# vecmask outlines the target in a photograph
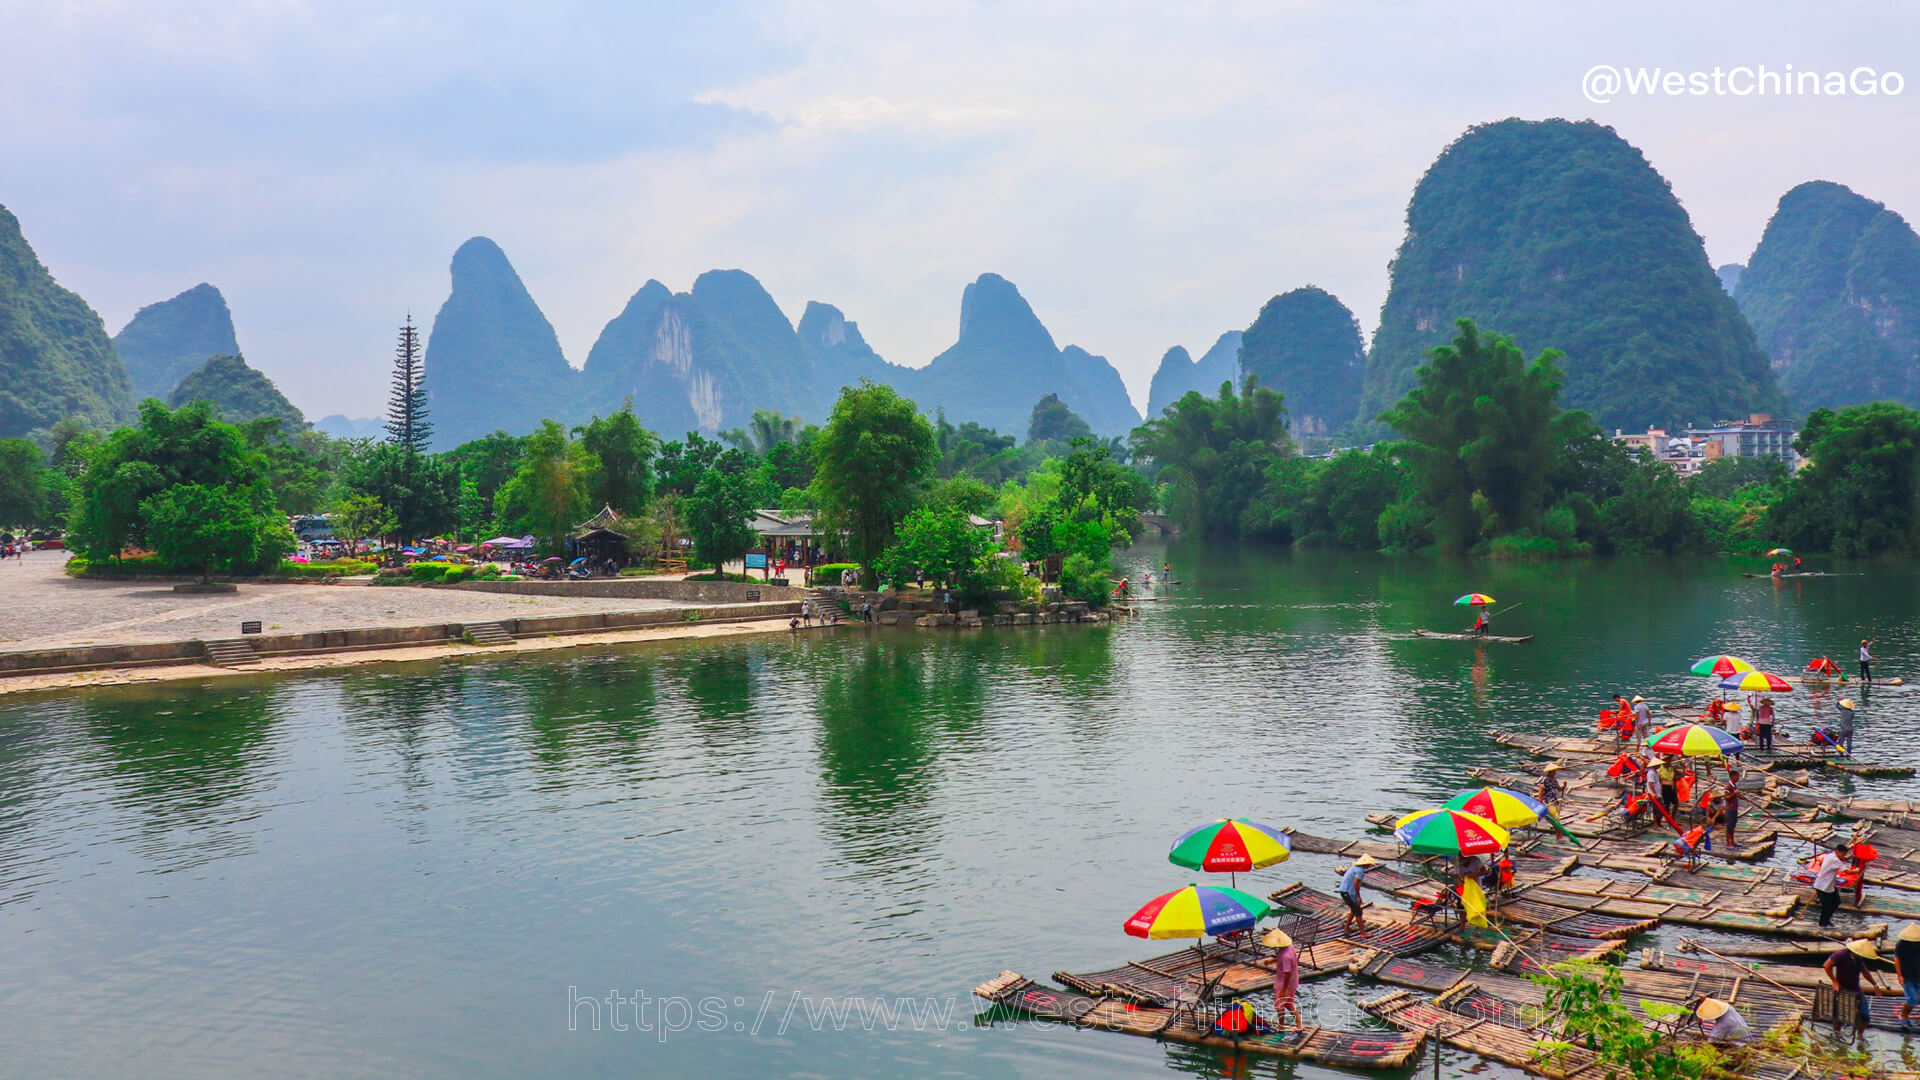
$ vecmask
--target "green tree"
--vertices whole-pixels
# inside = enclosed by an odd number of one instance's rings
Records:
[[[1672,467],[1650,459],[1637,461],[1619,494],[1604,503],[1601,514],[1606,541],[1613,549],[1630,552],[1678,553],[1700,547],[1703,533],[1686,486]]]
[[[997,510],[1000,493],[983,482],[970,476],[959,476],[941,480],[933,484],[927,496],[926,506],[942,509],[957,509],[963,514],[971,514],[991,519]]]
[[[1851,557],[1920,550],[1920,505],[1920,413],[1900,405],[1882,402],[1838,410],[1818,409],[1809,415],[1794,446],[1811,461],[1769,513],[1769,524],[1776,534],[1796,548],[1824,550]]]
[[[453,530],[459,526],[460,473],[454,462],[445,456],[424,454],[400,442],[368,443],[343,461],[341,474],[342,492],[369,495],[388,509],[392,516],[391,533],[403,539],[415,539]]]
[[[722,443],[704,438],[696,432],[688,432],[683,440],[662,444],[659,450],[657,474],[660,490],[683,496],[690,494],[706,472],[710,470],[726,448]]]
[[[710,563],[718,573],[728,561],[740,556],[753,546],[757,538],[751,527],[756,502],[744,455],[739,450],[728,450],[717,459],[715,466],[702,476],[691,494],[684,499],[681,508],[688,534],[693,541],[696,556],[700,561]]]
[[[50,474],[41,451],[35,444],[23,439],[0,439],[0,526],[8,525],[35,528],[42,524],[46,517],[48,506]]]
[[[1484,338],[1471,320],[1461,319],[1452,345],[1433,348],[1427,364],[1416,371],[1416,386],[1382,418],[1404,436],[1398,450],[1418,478],[1427,501],[1436,511],[1436,532],[1443,549],[1462,552],[1482,536],[1497,536],[1538,526],[1561,431],[1555,425],[1561,376],[1557,351],[1547,350],[1529,364],[1510,338],[1496,334]]]
[[[546,419],[528,438],[515,476],[496,492],[495,511],[499,524],[509,532],[524,530],[544,540],[549,551],[559,552],[564,548],[567,532],[588,515],[589,479],[593,462],[583,446],[570,440],[566,428],[556,421]]]
[[[911,511],[898,527],[895,541],[878,560],[877,568],[880,574],[896,585],[915,578],[916,572],[951,586],[962,586],[961,577],[975,573],[979,563],[993,548],[991,530],[972,525],[964,508],[951,504],[943,506],[923,506]]]
[[[863,585],[874,585],[873,563],[892,541],[896,526],[918,502],[939,453],[931,427],[912,402],[900,397],[891,387],[864,380],[859,386],[843,387],[828,422],[814,443],[816,474],[811,491],[826,523],[847,537],[855,557],[862,563]]]
[[[1604,1075],[1630,1077],[1636,1080],[1699,1080],[1725,1062],[1721,1052],[1703,1043],[1684,1044],[1645,1023],[1623,999],[1624,981],[1618,966],[1584,961],[1554,965],[1547,973],[1529,977],[1544,989],[1546,1010],[1557,1018],[1565,1041],[1541,1044],[1551,1054],[1562,1055],[1578,1046],[1597,1055]],[[1665,1006],[1675,1013],[1685,1012],[1681,1006]],[[1654,1009],[1654,1003],[1642,1003],[1643,1010]]]
[[[273,505],[271,492],[263,482],[246,487],[189,484],[170,487],[145,499],[140,506],[147,533],[159,556],[174,570],[195,570],[206,582],[214,572],[241,573],[270,567],[294,547],[293,536]]]
[[[1072,412],[1057,394],[1051,393],[1038,400],[1032,411],[1027,441],[1030,446],[1052,442],[1072,443],[1075,439],[1092,437],[1091,428],[1082,418]]]
[[[217,420],[204,402],[192,402],[175,411],[150,398],[139,407],[140,422],[136,426],[120,429],[85,451],[85,467],[75,484],[74,506],[69,518],[70,544],[91,560],[102,561],[116,557],[129,543],[147,543],[146,520],[141,509],[143,501],[169,488],[184,485],[248,487],[265,479],[265,462],[235,426]]]
[[[1153,504],[1152,490],[1138,472],[1114,460],[1112,447],[1085,438],[1073,440],[1073,451],[1058,461],[1057,469],[1061,478],[1060,499],[1068,506],[1091,505],[1098,515],[1121,524],[1131,536],[1139,513]]]
[[[359,492],[349,492],[333,505],[329,513],[331,525],[336,537],[346,544],[350,554],[360,541],[388,534],[395,530],[393,515],[375,496]]]
[[[643,508],[650,497],[653,482],[651,465],[658,441],[641,426],[633,411],[632,399],[628,398],[621,409],[604,418],[596,415],[588,424],[574,429],[584,449],[593,459],[588,484],[591,504],[609,506],[623,513],[634,513]]]
[[[496,430],[485,436],[463,444],[448,452],[447,456],[455,462],[463,480],[473,484],[478,499],[490,508],[499,488],[516,474],[527,437],[512,435],[503,430]]]
[[[1218,397],[1210,400],[1193,390],[1131,434],[1130,441],[1136,460],[1147,458],[1166,490],[1165,504],[1181,525],[1208,536],[1259,535],[1268,529],[1272,509],[1262,501],[1270,465],[1293,453],[1283,397],[1249,377],[1238,394],[1231,383],[1222,383]]]
[[[431,442],[432,426],[427,420],[428,407],[419,337],[409,315],[399,334],[390,386],[389,406],[386,427],[389,441],[424,455]]]

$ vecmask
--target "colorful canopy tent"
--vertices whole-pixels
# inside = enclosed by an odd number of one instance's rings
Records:
[[[1657,733],[1649,740],[1648,749],[1656,753],[1697,757],[1720,757],[1741,752],[1745,746],[1738,737],[1722,729],[1705,725],[1688,723],[1674,726]]]
[[[1493,853],[1504,849],[1511,840],[1506,829],[1485,818],[1453,809],[1435,808],[1409,814],[1395,822],[1395,835],[1414,852],[1460,857]]]

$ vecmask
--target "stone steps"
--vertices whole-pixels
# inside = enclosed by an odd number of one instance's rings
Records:
[[[259,662],[259,657],[251,643],[242,638],[203,642],[207,664],[212,666],[233,667],[255,664]]]
[[[493,646],[509,644],[515,639],[508,634],[499,622],[481,623],[467,624],[465,628],[466,633],[472,640],[473,644],[480,646]]]

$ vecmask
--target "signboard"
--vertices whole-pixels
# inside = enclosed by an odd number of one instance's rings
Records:
[[[758,601],[760,598],[760,590],[756,588],[750,588],[746,590],[746,599],[749,601]]]
[[[243,635],[258,634],[262,633],[262,624],[258,621],[243,621],[241,624],[241,632]]]
[[[767,557],[765,553],[748,553],[744,555],[746,569],[765,569],[767,565]]]

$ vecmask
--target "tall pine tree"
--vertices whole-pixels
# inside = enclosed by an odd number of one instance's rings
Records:
[[[426,420],[428,412],[419,338],[409,314],[401,330],[397,347],[386,428],[389,441],[403,445],[416,452],[426,452],[433,426]]]

